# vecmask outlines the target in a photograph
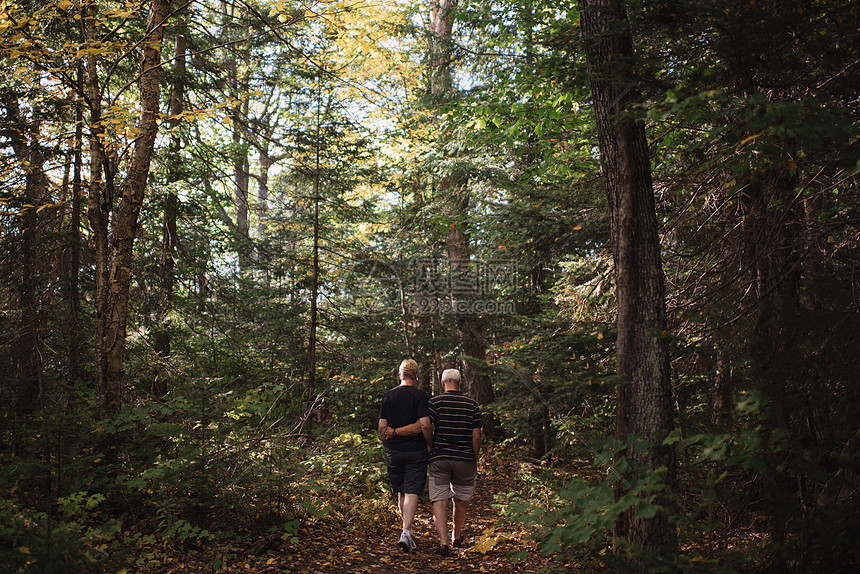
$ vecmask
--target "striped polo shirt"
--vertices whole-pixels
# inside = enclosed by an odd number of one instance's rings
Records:
[[[472,431],[476,428],[482,428],[480,412],[477,402],[460,391],[447,391],[442,394],[432,397],[429,401],[430,416],[434,429],[432,449],[430,455],[430,460],[445,459],[475,461],[472,445]]]

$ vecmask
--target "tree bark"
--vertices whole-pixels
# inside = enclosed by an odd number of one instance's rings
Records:
[[[19,317],[13,349],[16,363],[17,407],[19,415],[28,415],[40,408],[43,390],[41,352],[39,346],[39,318],[37,293],[42,275],[36,252],[41,246],[43,222],[40,221],[39,212],[48,201],[49,182],[44,170],[45,159],[40,149],[38,122],[25,121],[21,116],[17,95],[4,90],[3,97],[9,129],[3,130],[10,141],[17,161],[25,173],[25,185],[23,203],[20,215],[21,238],[20,242],[21,272],[18,296]]]
[[[93,323],[93,374],[96,393],[103,409],[107,392],[106,375],[106,356],[104,342],[107,294],[108,244],[108,226],[112,203],[112,199],[107,192],[111,188],[105,185],[103,177],[107,171],[103,169],[105,163],[104,143],[105,135],[101,115],[101,89],[99,83],[98,55],[92,50],[88,50],[86,58],[86,99],[89,110],[89,128],[90,174],[88,186],[87,216],[92,237],[93,253],[95,267],[94,276],[95,289]],[[83,10],[84,16],[81,20],[87,44],[93,45],[97,43],[96,26],[98,7],[95,2],[90,2]]]
[[[459,346],[461,351],[460,366],[466,392],[481,405],[488,405],[495,399],[492,384],[488,376],[481,370],[486,363],[486,346],[483,334],[483,323],[480,317],[468,308],[468,304],[472,302],[476,294],[472,285],[470,266],[469,238],[460,227],[466,223],[452,223],[446,238],[446,242],[452,286],[452,295]],[[468,195],[454,202],[455,208],[452,212],[452,218],[458,213],[465,213],[468,205]],[[488,412],[483,417],[484,431],[489,437],[494,435],[494,420]],[[467,303],[466,312],[459,313],[457,304],[461,301]],[[450,202],[455,194],[452,189],[447,194]]]
[[[461,353],[460,364],[466,392],[482,405],[490,404],[495,398],[491,382],[480,367],[486,363],[486,346],[483,335],[483,325],[479,316],[469,310],[463,314],[458,312],[454,306],[458,340]],[[430,12],[430,91],[437,106],[450,98],[453,88],[453,78],[451,66],[451,37],[453,29],[453,12],[457,4],[456,0],[432,0]],[[450,175],[444,175],[440,181],[439,188],[440,193],[448,205],[451,222],[446,238],[446,245],[450,269],[452,285],[468,286],[470,282],[470,257],[469,238],[465,231],[467,223],[465,217],[469,203],[469,193],[467,187],[457,185]],[[475,294],[474,290],[451,293],[455,304],[461,299],[468,303]],[[493,418],[487,414],[484,418],[484,432],[491,437],[494,433]]]
[[[792,424],[792,418],[805,408],[797,389],[792,386],[792,368],[798,366],[794,355],[797,351],[798,302],[801,276],[801,247],[803,243],[802,213],[793,193],[798,182],[795,176],[775,169],[752,177],[742,204],[744,211],[745,254],[748,262],[748,270],[756,288],[756,300],[759,314],[751,344],[751,375],[770,399],[767,416],[760,429],[765,444],[771,443],[771,435],[778,427],[786,430],[798,442],[810,439],[803,425]],[[785,541],[791,508],[785,501],[792,499],[797,478],[779,467],[786,466],[786,455],[777,449],[766,449],[765,454],[766,471],[762,473],[764,506],[769,516],[769,532],[774,543],[781,544]]]
[[[265,242],[268,236],[268,214],[269,184],[269,173],[271,168],[275,163],[275,159],[270,154],[270,145],[268,140],[271,136],[272,128],[267,126],[266,132],[263,136],[259,151],[259,161],[260,167],[258,185],[258,200],[256,208],[257,218],[258,216],[257,231],[259,241]]]
[[[310,437],[312,433],[312,412],[314,408],[316,380],[316,352],[317,342],[319,279],[319,218],[320,196],[320,149],[319,108],[318,106],[314,177],[313,243],[312,248],[312,278],[310,308],[310,326],[307,357],[307,365],[308,375],[306,391],[306,405],[305,434]]]
[[[144,197],[156,136],[158,131],[161,51],[165,23],[169,13],[169,0],[152,0],[147,24],[139,77],[141,112],[138,128],[139,135],[135,142],[130,167],[122,188],[112,234],[104,339],[106,367],[104,409],[108,415],[117,414],[121,408],[128,309],[134,239],[137,233],[139,224],[138,219]]]
[[[230,109],[230,113],[233,145],[232,155],[234,182],[234,194],[235,226],[239,265],[240,269],[246,269],[250,262],[250,250],[249,197],[250,173],[248,151],[248,142],[246,137],[249,99],[243,96],[247,89],[247,76],[240,77],[238,63],[235,56],[231,56],[226,65],[230,95],[235,103]]]
[[[174,286],[175,252],[178,246],[177,222],[178,196],[169,185],[164,197],[163,212],[161,265],[159,273],[161,303],[159,308],[154,342],[155,351],[163,361],[167,361],[171,354],[172,332],[171,316],[174,302]],[[176,119],[184,110],[185,81],[187,49],[185,13],[183,9],[177,15],[176,34],[174,39],[175,63],[173,84],[169,102],[169,115]],[[172,130],[168,156],[168,184],[172,184],[182,179],[181,158],[182,139],[178,130],[181,120],[175,119],[170,121]],[[167,394],[169,385],[169,375],[161,368],[152,384],[152,393],[155,397],[162,398]]]
[[[80,363],[81,347],[80,328],[81,308],[80,285],[80,266],[82,237],[81,232],[82,201],[83,119],[83,104],[78,99],[75,103],[76,123],[74,141],[71,209],[68,245],[66,302],[68,307],[67,346],[68,374],[67,383],[71,386],[84,377]],[[79,91],[83,94],[84,80],[84,70],[79,66],[77,70],[77,82]]]
[[[429,33],[430,51],[430,91],[437,101],[449,95],[453,87],[453,78],[451,68],[451,53],[450,46],[453,27],[453,17],[452,13],[457,4],[457,0],[431,0],[430,9]]]
[[[249,252],[248,245],[250,236],[249,211],[249,186],[250,180],[248,152],[242,133],[237,124],[239,120],[234,120],[233,135],[234,144],[236,148],[233,165],[235,182],[234,200],[237,240],[239,247],[239,256],[240,268],[244,269],[248,267]]]
[[[664,285],[649,156],[644,123],[633,116],[628,107],[639,99],[633,65],[633,45],[624,2],[620,0],[579,0],[581,25],[590,76],[602,171],[609,205],[618,310],[617,369],[621,379],[617,392],[616,435],[621,442],[635,437],[645,439],[649,446],[644,462],[647,469],[667,468],[663,480],[666,491],[659,501],[668,509],[651,518],[637,518],[630,513],[617,523],[616,534],[619,541],[625,540],[669,560],[677,551],[676,534],[668,519],[669,500],[675,489],[675,449],[661,444],[673,425],[669,363],[665,338],[666,320]]]

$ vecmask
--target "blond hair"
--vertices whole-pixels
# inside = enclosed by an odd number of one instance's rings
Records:
[[[419,371],[417,362],[412,359],[406,359],[400,364],[399,371],[399,375],[401,379],[412,379],[417,381]]]

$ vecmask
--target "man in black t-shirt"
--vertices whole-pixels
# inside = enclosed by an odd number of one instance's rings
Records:
[[[419,496],[423,493],[427,475],[428,451],[432,441],[432,428],[430,424],[428,398],[425,392],[417,387],[418,365],[413,359],[407,359],[402,362],[399,369],[400,385],[387,391],[383,397],[380,409],[378,431],[384,447],[387,467],[392,489],[396,496],[402,519],[402,532],[397,545],[405,552],[412,552],[416,547],[412,534],[412,525],[418,504]],[[397,428],[418,423],[422,432],[408,436],[397,435]]]

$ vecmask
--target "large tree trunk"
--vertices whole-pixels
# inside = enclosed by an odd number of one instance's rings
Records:
[[[446,96],[450,95],[453,85],[453,78],[451,68],[451,51],[450,46],[453,27],[453,11],[456,7],[457,0],[431,0],[430,7],[429,37],[430,47],[430,90],[436,101],[440,103]]]
[[[488,376],[481,369],[485,365],[486,346],[483,334],[483,325],[479,316],[469,310],[464,313],[456,313],[457,334],[461,353],[461,367],[465,389],[479,404],[486,405],[494,400],[493,388]],[[430,90],[437,105],[442,103],[452,95],[453,79],[451,65],[451,38],[453,27],[453,11],[456,7],[456,0],[432,0],[430,15]],[[469,239],[465,228],[467,224],[465,217],[469,202],[469,190],[453,181],[449,174],[440,180],[439,190],[448,205],[451,222],[446,239],[446,245],[451,275],[452,285],[466,286],[470,285],[470,256]],[[467,291],[452,294],[455,302],[462,297],[468,304],[475,293]],[[492,435],[494,431],[492,417],[485,415],[485,433]]]
[[[141,114],[138,126],[139,135],[135,142],[129,171],[123,185],[113,228],[104,338],[106,367],[104,411],[110,415],[118,413],[121,407],[129,295],[131,276],[133,243],[138,230],[138,219],[143,200],[158,127],[160,79],[160,49],[164,34],[164,25],[169,13],[169,0],[152,0],[141,59],[139,85],[140,89]]]
[[[665,340],[666,318],[664,285],[647,141],[643,122],[634,118],[627,106],[638,99],[633,67],[633,47],[624,2],[620,0],[579,0],[581,23],[590,75],[602,170],[609,204],[618,309],[617,369],[622,380],[617,391],[616,435],[622,442],[635,436],[647,440],[649,447],[644,463],[647,469],[667,468],[663,481],[667,490],[660,500],[666,506],[675,489],[673,448],[661,444],[672,427],[671,388],[667,346]],[[619,541],[625,540],[661,557],[670,558],[677,552],[676,534],[665,510],[652,518],[637,518],[631,513],[618,522],[616,532]]]
[[[461,227],[465,222],[452,223],[446,238],[446,243],[451,275],[453,306],[457,328],[457,335],[461,353],[460,366],[467,393],[481,405],[487,405],[495,399],[491,381],[483,369],[486,364],[486,345],[483,333],[483,323],[480,317],[467,307],[476,295],[471,278],[475,270],[470,270],[470,258],[469,239]],[[468,194],[457,198],[449,183],[446,195],[454,208],[451,213],[452,217],[466,212],[468,205]],[[494,420],[487,412],[484,417],[484,432],[491,436],[494,434]],[[467,303],[466,312],[458,312],[456,304],[460,301]],[[444,177],[442,183],[447,183],[450,178]]]

